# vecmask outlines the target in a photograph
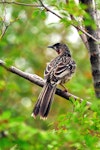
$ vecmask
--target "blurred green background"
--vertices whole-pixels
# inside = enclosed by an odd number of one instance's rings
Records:
[[[48,62],[58,55],[52,50],[47,48],[48,45],[51,45],[61,41],[68,45],[73,57],[77,64],[77,68],[76,73],[71,81],[65,85],[70,93],[92,102],[95,98],[91,74],[91,70],[89,60],[89,56],[88,52],[78,34],[75,28],[62,22],[55,16],[46,11],[41,8],[28,7],[13,5],[0,5],[0,15],[2,18],[7,14],[8,21],[6,24],[10,22],[9,20],[13,22],[8,28],[4,36],[0,42],[0,59],[1,59],[11,65],[15,66],[23,71],[30,73],[39,75],[39,76],[43,77],[44,70],[47,62]],[[55,134],[57,129],[58,131],[59,118],[62,118],[69,113],[73,114],[73,104],[70,102],[60,97],[55,95],[54,101],[49,115],[46,121],[41,120],[38,116],[35,121],[31,116],[32,110],[35,103],[42,88],[18,76],[6,71],[4,68],[0,67],[0,150],[29,150],[34,150],[34,149],[38,150],[56,149],[54,150],[63,149],[67,149],[72,150],[76,148],[68,146],[73,143],[77,143],[75,141],[71,143],[72,140],[67,141],[67,144],[63,147],[62,141],[67,140],[64,136],[63,132]],[[1,32],[4,24],[1,18],[0,24]],[[60,5],[55,11],[59,10]],[[26,3],[33,2],[31,0]],[[74,129],[77,130],[77,127]]]

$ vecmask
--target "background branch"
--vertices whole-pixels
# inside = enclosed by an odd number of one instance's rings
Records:
[[[1,66],[6,69],[6,70],[15,74],[21,77],[26,79],[27,80],[28,80],[33,83],[39,86],[43,87],[44,85],[44,80],[40,77],[38,75],[34,74],[27,73],[20,70],[13,66],[9,67],[7,67],[6,63],[1,60],[0,61],[0,66]],[[60,96],[61,97],[66,98],[64,99],[69,100],[74,99],[76,102],[76,100],[80,102],[81,102],[85,101],[83,99],[76,96],[68,92],[62,91],[62,90],[57,88],[56,90],[56,94]],[[91,103],[87,101],[86,104],[88,106],[92,105],[91,104]]]
[[[0,36],[0,41],[2,39],[6,32],[10,24],[8,25],[3,25],[2,32]]]
[[[41,7],[41,5],[29,4],[19,2],[13,1],[9,2],[11,1],[2,1],[4,2],[0,2],[0,4],[9,4],[20,5],[24,6],[37,7]]]
[[[82,28],[79,26],[77,26],[73,24],[70,25],[74,26],[78,31],[80,31],[86,35],[94,40],[94,41],[99,42],[97,39],[87,32]],[[41,4],[45,9],[47,11],[48,11],[56,16],[61,19],[63,19],[63,17],[62,17],[47,7],[46,7],[42,1],[43,0],[39,0]]]
[[[8,4],[12,4],[25,6],[34,7],[42,7],[47,11],[58,17],[59,19],[63,19],[63,17],[62,17],[56,13],[46,6],[45,5],[42,1],[43,0],[39,0],[39,1],[41,5],[29,4],[17,2],[13,2],[12,0],[12,2],[6,1],[0,2],[1,4],[5,4],[3,3]],[[73,24],[70,25],[74,26],[78,31],[80,31],[92,39],[96,42],[99,42],[96,38],[87,32],[82,28]],[[83,40],[83,42],[84,42],[84,41]]]
[[[2,32],[0,36],[0,39],[1,41],[4,36],[8,28],[9,27],[20,18],[15,18],[15,19],[9,22],[10,23],[3,22]]]

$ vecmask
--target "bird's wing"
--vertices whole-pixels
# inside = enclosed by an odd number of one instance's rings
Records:
[[[47,64],[46,68],[44,72],[44,79],[48,79],[49,78],[51,73],[54,69],[55,65],[56,67],[56,61],[57,63],[56,59],[58,58],[56,58],[52,60],[48,63]]]
[[[44,73],[44,79],[49,81],[53,84],[57,83],[58,85],[60,81],[61,80],[66,76],[68,76],[69,78],[70,74],[72,74],[74,72],[75,68],[75,63],[72,59],[71,57],[60,57],[60,58],[59,60],[59,56],[58,58],[54,59],[49,63],[47,65],[46,69]]]
[[[74,68],[73,68],[75,65],[74,61],[70,58],[72,57],[66,57],[68,58],[64,57],[62,58],[63,60],[61,62],[60,61],[54,71],[54,76],[57,78],[61,79],[66,76],[70,74],[72,71],[73,73]]]

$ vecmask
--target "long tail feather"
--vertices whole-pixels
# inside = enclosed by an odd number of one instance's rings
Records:
[[[52,103],[53,97],[55,93],[56,89],[56,85],[50,85],[52,84],[47,82],[44,86],[38,98],[38,100],[36,104],[35,105],[34,109],[33,110],[33,114],[32,114],[34,117],[35,118],[39,113],[42,119],[43,119],[47,117],[50,110],[50,107]]]

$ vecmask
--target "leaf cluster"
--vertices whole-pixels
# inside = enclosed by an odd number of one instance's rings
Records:
[[[48,130],[47,131],[46,127],[42,130],[36,129],[38,128],[34,126],[35,120],[33,124],[26,121],[25,122],[25,118],[21,116],[19,117],[14,118],[14,113],[12,116],[11,111],[5,111],[5,112],[1,114],[0,123],[0,146],[1,150],[13,149],[15,150],[19,149],[20,150],[25,150],[30,149],[30,150],[34,149],[38,150],[43,149],[51,150],[52,149],[56,150],[59,149],[63,150],[65,149],[74,150],[72,149],[79,150],[85,150],[83,149],[90,150],[94,149],[96,150],[100,149],[100,119],[99,104],[98,102],[98,107],[96,103],[95,102],[89,111],[86,105],[85,101],[82,103],[74,102],[74,108],[72,112],[69,112],[65,115],[60,115],[56,121],[57,122],[50,123],[49,128],[52,128]]]

